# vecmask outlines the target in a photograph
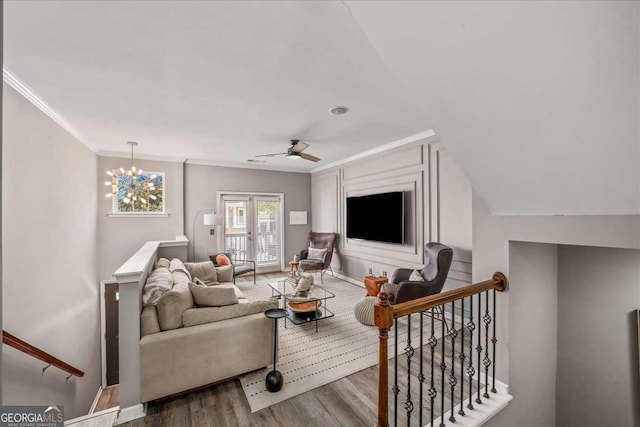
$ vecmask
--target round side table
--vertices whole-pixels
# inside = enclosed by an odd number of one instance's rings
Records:
[[[274,351],[273,370],[268,373],[265,379],[266,389],[270,392],[276,392],[282,389],[283,383],[283,376],[280,372],[276,370],[278,343],[278,319],[286,316],[286,310],[279,308],[266,310],[264,313],[266,317],[274,320]]]

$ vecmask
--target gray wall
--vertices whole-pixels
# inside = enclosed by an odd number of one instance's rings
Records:
[[[53,367],[41,375],[43,363],[7,346],[3,346],[3,404],[64,404],[66,417],[75,417],[87,413],[100,385],[100,333],[97,260],[97,205],[95,185],[98,161],[93,153],[10,87],[5,85],[3,103],[3,209],[2,216],[3,278],[3,327],[8,331],[85,372],[85,377],[65,380],[65,373]]]
[[[117,216],[108,216],[112,211],[112,199],[104,197],[109,191],[109,187],[104,186],[105,181],[109,180],[106,171],[123,167],[128,168],[131,163],[130,158],[98,157],[97,185],[98,199],[98,238],[100,243],[99,248],[98,269],[100,280],[109,279],[116,270],[147,241],[166,240],[174,240],[176,236],[184,234],[183,217],[183,163],[143,160],[136,160],[134,151],[134,165],[146,171],[159,172],[165,172],[165,211],[169,216],[141,216],[137,217]]]
[[[550,427],[555,425],[556,401],[555,393],[557,344],[555,339],[559,322],[557,311],[558,297],[557,292],[558,252],[557,245],[513,242],[509,246],[510,289],[509,312],[518,314],[508,319],[498,315],[498,320],[509,324],[510,341],[511,349],[509,355],[511,362],[509,366],[510,372],[509,391],[516,398],[510,403],[510,407],[517,408],[522,425],[532,425]],[[505,359],[498,354],[498,363]],[[531,374],[526,376],[518,375],[524,372]]]
[[[509,242],[514,241],[640,249],[640,215],[610,216],[494,216],[480,197],[474,191],[473,198],[473,282],[489,279],[494,271],[501,271],[510,277]],[[537,352],[537,343],[530,341],[524,342],[515,340],[515,334],[510,334],[510,322],[515,321],[520,313],[510,313],[510,297],[522,288],[517,282],[510,281],[510,287],[506,292],[498,293],[497,304],[497,319],[508,319],[497,323],[499,362],[496,367],[498,379],[508,384],[515,383],[526,384],[540,374],[532,369],[510,369],[510,365],[515,362],[516,357],[526,351]],[[523,418],[528,412],[528,402],[514,393],[514,400],[496,417],[486,425],[507,427],[517,425],[521,427],[535,427],[540,426],[536,418]],[[555,386],[537,394],[555,394]]]
[[[640,397],[638,379],[638,349],[635,312],[640,306],[640,250],[571,246],[559,246],[558,297],[557,384],[556,425],[592,427],[611,426],[640,426]]]
[[[390,274],[397,267],[415,268],[423,264],[424,244],[430,241],[439,241],[454,248],[454,259],[445,289],[465,286],[471,283],[472,203],[472,189],[468,181],[436,137],[430,137],[375,154],[335,167],[314,173],[312,177],[313,207],[313,229],[320,231],[336,231],[339,235],[339,249],[334,257],[333,266],[347,276],[359,280],[368,273],[369,266],[376,272],[386,271]],[[346,238],[345,201],[347,197],[388,191],[404,191],[406,199],[406,242],[402,245],[360,241]],[[362,219],[375,221],[375,212],[371,212],[371,219]],[[373,225],[384,227],[384,224]]]
[[[2,219],[2,192],[1,187],[4,181],[2,178],[2,161],[3,157],[2,142],[2,132],[0,132],[0,329],[1,331],[3,326],[2,317],[2,225],[1,227]],[[0,59],[3,59],[3,32],[0,30]],[[3,364],[2,352],[0,352],[0,384],[2,384],[3,372],[2,368]],[[2,0],[0,0],[0,22],[3,22],[3,10],[4,4]],[[0,129],[2,129],[2,120],[3,113],[2,102],[0,102]],[[3,92],[4,86],[0,84],[0,99],[3,99]],[[2,387],[0,387],[0,405],[3,401],[2,396]]]
[[[285,264],[297,253],[306,247],[308,242],[308,233],[311,229],[311,225],[288,225],[289,211],[304,211],[311,212],[311,175],[306,173],[300,173],[189,164],[185,164],[185,228],[186,234],[190,241],[189,256],[193,253],[193,231],[194,217],[199,210],[205,208],[215,208],[217,213],[220,213],[216,197],[217,191],[225,191],[275,193],[284,193],[284,204],[285,240],[284,244]],[[203,226],[201,213],[196,223],[197,236],[196,240],[198,260],[208,259],[208,255],[218,252],[217,241],[217,236],[211,236],[208,231],[208,227]]]

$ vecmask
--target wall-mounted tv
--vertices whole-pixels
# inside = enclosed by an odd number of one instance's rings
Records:
[[[346,232],[347,238],[398,244],[404,244],[404,191],[391,192],[366,195],[346,198]]]

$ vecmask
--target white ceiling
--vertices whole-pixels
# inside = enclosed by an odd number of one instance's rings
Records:
[[[256,154],[285,151],[289,139],[299,138],[312,145],[306,151],[323,159],[321,163],[297,162],[294,170],[309,170],[433,127],[484,200],[499,214],[640,214],[640,11],[637,2],[438,2],[434,1],[272,2],[213,2],[159,1],[123,2],[7,1],[4,13],[4,56],[7,67],[40,96],[82,135],[82,140],[98,152],[127,151],[126,140],[137,140],[139,154],[244,165]],[[290,170],[292,162],[282,158],[271,158],[264,166]],[[348,105],[352,111],[346,116],[330,116],[326,110],[335,105]]]

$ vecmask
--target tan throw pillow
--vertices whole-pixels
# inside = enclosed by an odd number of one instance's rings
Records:
[[[188,262],[184,264],[186,268],[189,272],[192,279],[197,278],[204,282],[206,284],[219,281],[215,266],[212,261],[205,261],[201,262]]]
[[[173,289],[163,294],[158,300],[156,304],[157,314],[160,327],[163,331],[167,330],[176,329],[183,326],[182,316],[184,311],[194,307],[194,300],[187,284],[181,283],[174,283]]]
[[[170,267],[170,261],[166,258],[160,258],[156,261],[155,268],[164,268],[169,269]]]
[[[230,265],[228,266],[216,267],[217,275],[218,279],[217,280],[222,283],[223,282],[233,282],[233,267],[234,266]]]
[[[189,288],[193,296],[195,302],[198,307],[216,307],[237,304],[238,300],[233,289],[219,286],[204,286],[191,282],[189,284]]]
[[[321,249],[319,249],[310,247],[309,246],[308,251],[307,259],[315,260],[319,260],[324,262],[324,258],[327,252],[327,248]]]
[[[413,270],[409,278],[409,281],[420,281],[422,282],[426,280],[424,278],[418,270]]]
[[[142,300],[143,306],[152,305],[166,292],[170,290],[173,287],[174,283],[173,277],[167,268],[156,268],[149,276],[144,286]]]
[[[178,258],[173,258],[170,262],[170,267],[169,269],[172,274],[176,271],[181,271],[185,273],[191,281],[191,277],[189,272],[186,268],[183,262]]]

